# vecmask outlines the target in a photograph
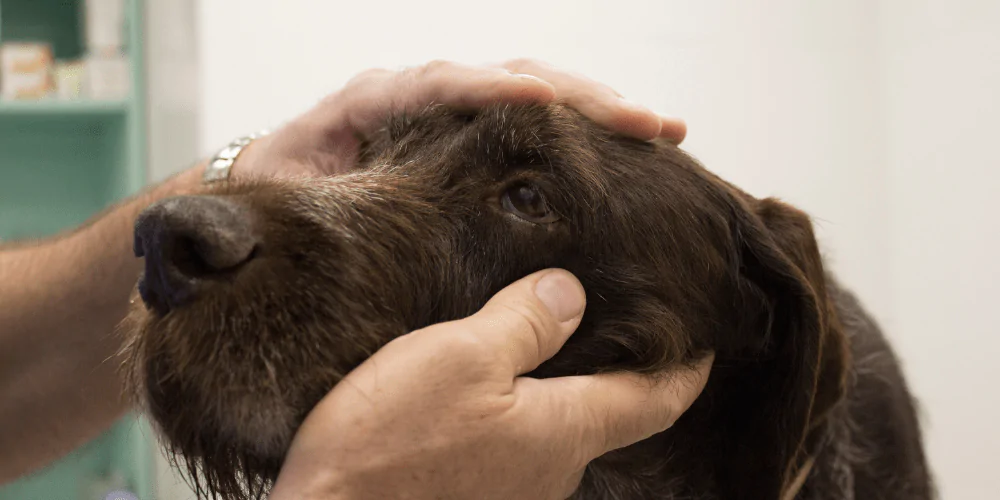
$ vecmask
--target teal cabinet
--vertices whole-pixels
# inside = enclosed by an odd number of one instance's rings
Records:
[[[101,436],[74,451],[60,460],[37,472],[0,488],[0,500],[104,500],[110,491],[126,491],[143,500],[154,499],[153,468],[153,458],[156,451],[153,431],[144,420],[135,416],[129,416],[124,418]]]
[[[142,0],[126,0],[126,49],[130,64],[131,94],[117,101],[0,101],[0,241],[48,236],[76,225],[144,186],[147,171],[145,117],[145,82],[143,76],[143,11]],[[156,451],[155,436],[143,418],[130,414],[103,435],[41,471],[0,488],[0,500],[49,500],[102,499],[112,489],[127,489],[141,499],[153,499],[153,461]],[[51,43],[56,59],[76,58],[83,54],[81,0],[0,0],[0,41],[44,41]],[[0,450],[0,453],[13,453],[17,450]]]

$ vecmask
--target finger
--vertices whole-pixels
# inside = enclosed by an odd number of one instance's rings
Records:
[[[499,292],[477,313],[462,321],[463,327],[477,335],[479,339],[495,347],[495,351],[502,354],[504,362],[509,364],[512,377],[531,371],[556,353],[580,324],[586,303],[585,293],[579,281],[567,271],[555,269],[538,272],[516,282]]]
[[[622,134],[648,141],[661,135],[662,121],[658,115],[647,108],[627,101],[611,88],[584,76],[559,70],[547,64],[532,60],[521,59],[504,63],[503,67],[511,71],[534,75],[552,84],[556,90],[556,98],[599,124]]]
[[[383,124],[386,116],[391,112],[412,112],[432,104],[440,104],[461,110],[474,110],[495,102],[526,103],[546,103],[555,99],[555,91],[551,84],[531,75],[519,75],[497,68],[472,67],[448,62],[433,62],[427,65],[398,72],[383,70],[374,70],[364,73],[347,84],[343,90],[335,95],[328,106],[321,106],[330,112],[340,111],[353,129],[364,135],[372,132]]]
[[[545,401],[566,401],[569,397],[569,405],[579,411],[563,413],[576,421],[566,422],[563,427],[574,435],[566,437],[580,442],[582,459],[587,462],[609,451],[630,445],[667,429],[691,406],[706,384],[715,355],[709,355],[690,367],[675,368],[666,373],[650,376],[631,373],[618,373],[556,378],[537,381],[520,377],[514,391],[520,390],[519,383],[525,381],[524,387],[535,393],[528,397]]]
[[[675,144],[680,144],[686,138],[687,130],[687,126],[685,122],[678,118],[661,116],[661,129],[659,137],[664,138]]]

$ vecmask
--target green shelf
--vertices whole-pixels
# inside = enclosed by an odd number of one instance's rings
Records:
[[[45,237],[76,226],[112,204],[138,191],[146,182],[147,157],[146,108],[142,22],[144,0],[126,0],[126,52],[131,63],[132,94],[119,101],[72,100],[0,101],[0,240],[6,241]],[[143,500],[153,499],[155,438],[143,416],[131,414],[118,421],[107,432],[45,468],[12,483],[0,486],[0,500],[103,500],[110,490],[127,489]],[[56,59],[78,58],[85,54],[81,22],[83,0],[0,0],[0,42],[39,41],[52,43]],[[2,454],[17,450],[0,450]]]
[[[0,101],[0,117],[27,117],[44,115],[69,117],[83,115],[103,116],[114,115],[122,115],[128,112],[131,104],[129,100],[109,101],[90,101],[86,100],[68,101],[47,100],[33,101]]]
[[[0,225],[0,238],[11,240],[46,236],[80,223],[112,202],[128,194],[129,180],[135,175],[128,163],[128,144],[121,139],[126,135],[127,122],[125,114],[85,114],[36,113],[35,109],[30,113],[15,117],[0,111]]]

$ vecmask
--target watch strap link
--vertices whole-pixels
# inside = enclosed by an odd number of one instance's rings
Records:
[[[222,149],[211,159],[206,168],[203,175],[203,181],[207,183],[215,182],[229,179],[231,168],[242,151],[251,143],[255,140],[268,134],[268,131],[264,130],[253,134],[236,139]]]

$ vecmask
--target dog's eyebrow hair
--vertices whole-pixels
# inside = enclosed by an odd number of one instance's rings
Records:
[[[467,143],[467,147],[471,149],[476,162],[500,167],[518,165],[551,164],[551,151],[547,151],[549,144],[543,137],[548,128],[553,126],[548,118],[549,111],[545,108],[534,109],[527,112],[513,113],[513,109],[508,105],[480,113],[470,126],[475,128],[475,135]]]

